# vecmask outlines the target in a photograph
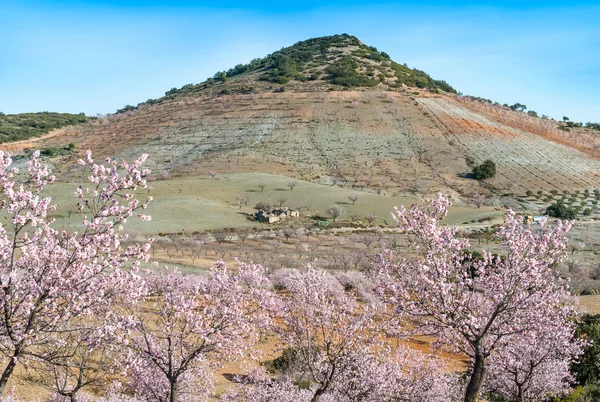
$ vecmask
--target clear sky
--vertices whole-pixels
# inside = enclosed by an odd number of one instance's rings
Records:
[[[254,2],[227,0],[220,2],[146,0],[40,1],[0,0],[0,112],[11,113],[47,110],[90,114],[112,112],[126,104],[136,104],[150,98],[160,97],[170,88],[203,81],[214,73],[312,37],[344,33],[355,35],[365,43],[388,53],[394,60],[425,71],[436,79],[444,79],[462,93],[488,98],[503,103],[523,103],[533,110],[559,119],[566,115],[575,121],[600,122],[600,2],[596,1],[410,1],[404,2],[352,1],[268,1]]]

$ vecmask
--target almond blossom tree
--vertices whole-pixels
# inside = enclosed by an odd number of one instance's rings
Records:
[[[448,402],[460,400],[461,389],[457,376],[448,373],[444,362],[437,357],[417,351],[405,346],[400,346],[393,350],[388,347],[382,348],[372,355],[364,356],[356,362],[352,369],[346,372],[340,384],[327,400],[335,401],[360,402]]]
[[[132,305],[133,329],[128,341],[130,374],[137,395],[145,400],[158,402],[197,401],[207,398],[212,388],[214,370],[223,362],[245,356],[259,338],[259,328],[268,324],[269,293],[263,289],[266,282],[262,268],[258,265],[239,263],[238,273],[231,272],[223,262],[219,261],[214,264],[206,278],[190,277],[173,270],[157,273],[149,273],[146,278],[149,291],[143,302]]]
[[[321,396],[334,387],[340,376],[355,364],[357,356],[370,353],[368,348],[375,340],[374,334],[378,328],[375,318],[377,306],[365,305],[361,312],[358,312],[358,304],[355,298],[345,293],[343,287],[335,277],[323,270],[309,268],[306,272],[302,272],[290,277],[286,284],[289,296],[283,298],[279,318],[283,324],[278,328],[278,333],[285,345],[295,351],[302,367],[306,372],[302,374],[314,385],[310,401],[317,402]]]
[[[573,313],[568,309],[563,309],[563,320],[558,320],[558,325],[549,324],[542,331],[530,332],[509,337],[503,341],[497,352],[491,355],[488,364],[489,371],[486,389],[499,393],[505,397],[519,402],[532,401],[545,401],[550,396],[559,396],[567,394],[574,379],[570,373],[570,363],[582,353],[582,342],[574,342],[574,327],[573,320],[564,321]]]
[[[148,258],[149,244],[131,246],[124,250],[120,246],[120,226],[139,209],[144,208],[151,199],[142,204],[135,196],[135,190],[146,185],[144,178],[148,171],[140,169],[147,156],[143,155],[132,164],[106,159],[106,165],[95,164],[89,151],[79,163],[90,171],[90,188],[77,187],[74,195],[78,202],[77,206],[82,222],[77,226],[56,228],[49,213],[56,209],[50,198],[42,196],[46,186],[55,180],[46,167],[40,164],[39,152],[33,153],[24,173],[11,167],[12,161],[10,154],[0,151],[0,209],[7,223],[0,223],[0,351],[7,359],[0,380],[0,394],[4,392],[7,383],[18,363],[33,359],[51,361],[62,353],[64,334],[69,333],[76,338],[79,331],[86,332],[90,325],[101,326],[111,317],[111,306],[116,299],[135,299],[138,294],[138,282],[135,272],[138,264]],[[148,216],[137,214],[143,220],[149,220]]]
[[[104,395],[99,398],[96,398],[86,393],[82,393],[77,396],[77,402],[146,402],[142,400],[128,395],[124,393],[123,387],[120,382],[116,382],[109,385]],[[52,393],[44,402],[72,402],[72,398],[56,393]],[[1,402],[19,402],[19,400],[13,397],[13,399],[9,400],[2,399]]]
[[[469,241],[456,237],[456,228],[440,226],[438,222],[445,217],[450,202],[439,194],[430,207],[422,204],[413,205],[408,212],[403,208],[396,208],[393,217],[417,254],[410,260],[400,259],[392,249],[382,253],[372,268],[374,276],[379,282],[381,291],[400,316],[410,321],[416,332],[437,336],[437,346],[446,345],[466,354],[472,360],[464,401],[475,402],[485,381],[490,357],[506,342],[522,341],[524,349],[537,347],[534,342],[527,342],[529,333],[539,333],[547,327],[570,327],[566,320],[572,313],[569,306],[569,293],[553,276],[551,267],[565,256],[566,235],[572,224],[559,222],[552,228],[544,226],[537,232],[508,209],[506,220],[497,232],[503,250],[498,257],[484,250],[482,261],[468,261]]]
[[[37,383],[47,388],[53,392],[53,400],[58,401],[82,402],[84,391],[92,386],[101,386],[113,376],[120,372],[118,351],[116,347],[117,338],[108,332],[106,322],[100,325],[96,322],[97,327],[85,330],[80,328],[76,331],[67,331],[60,334],[60,343],[56,342],[51,358],[40,359],[29,362],[28,369],[35,377]]]
[[[230,392],[221,398],[225,401],[253,401],[269,402],[289,401],[308,402],[323,401],[352,402],[420,401],[444,402],[451,401],[456,393],[456,383],[443,373],[443,364],[437,359],[404,347],[392,349],[381,335],[382,323],[379,306],[367,303],[359,305],[352,292],[346,292],[338,281],[326,271],[310,268],[304,272],[289,270],[284,278],[278,278],[285,285],[286,293],[281,295],[281,306],[277,320],[281,324],[276,331],[286,347],[289,366],[278,378],[272,378],[259,369],[252,370],[243,380],[239,390]]]
[[[218,399],[219,401],[226,402],[306,402],[310,401],[312,394],[311,390],[301,389],[293,381],[276,381],[268,374],[264,368],[253,368],[255,369],[249,370],[247,374],[239,379],[239,389],[234,390],[230,389]]]

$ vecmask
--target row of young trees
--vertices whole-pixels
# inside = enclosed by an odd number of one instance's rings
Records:
[[[131,217],[151,219],[141,213],[151,199],[138,201],[148,171],[141,168],[145,155],[131,164],[106,159],[106,165],[95,164],[89,151],[80,164],[90,169],[90,185],[74,190],[82,223],[62,228],[53,227],[51,199],[42,197],[45,187],[54,180],[47,168],[40,164],[39,153],[33,153],[24,173],[11,167],[11,156],[0,151],[1,208],[6,221],[0,228],[0,350],[5,357],[0,386],[3,395],[17,365],[27,365],[54,394],[49,400],[88,400],[85,390],[121,378],[124,384],[111,386],[104,401],[203,401],[213,394],[213,372],[226,361],[241,358],[259,360],[258,341],[270,336],[281,341],[284,349],[277,376],[255,367],[239,380],[239,386],[219,397],[225,401],[476,401],[482,392],[493,392],[515,401],[538,400],[567,391],[571,379],[567,365],[581,353],[582,344],[573,340],[573,310],[566,287],[553,276],[552,267],[564,257],[568,223],[534,232],[510,211],[498,232],[505,253],[498,255],[483,250],[481,259],[470,259],[468,240],[456,237],[456,229],[439,225],[450,204],[441,194],[434,202],[396,210],[394,218],[415,252],[409,261],[390,249],[382,252],[365,275],[349,274],[343,282],[317,267],[285,271],[274,286],[263,266],[241,263],[235,271],[218,261],[205,276],[190,277],[170,269],[141,271],[149,261],[150,243],[123,245],[122,225]],[[448,370],[439,358],[395,345],[389,340],[416,334],[434,335],[437,348],[456,351],[469,358],[470,366],[463,381]]]

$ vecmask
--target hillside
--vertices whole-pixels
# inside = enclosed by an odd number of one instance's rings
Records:
[[[443,81],[434,80],[426,74],[391,61],[388,56],[348,35],[338,35],[305,41],[225,72],[220,72],[204,83],[171,90],[162,98],[123,108],[119,113],[81,125],[62,128],[50,137],[8,144],[3,147],[17,152],[32,148],[63,148],[72,142],[78,150],[90,148],[95,154],[130,158],[143,152],[150,153],[150,165],[157,180],[182,177],[208,177],[209,171],[218,177],[228,173],[267,173],[322,185],[337,185],[347,189],[372,192],[385,196],[419,196],[441,191],[467,202],[476,195],[484,195],[498,203],[505,203],[501,196],[518,197],[522,206],[538,211],[568,192],[600,188],[600,161],[595,158],[597,131],[559,130],[557,122],[530,116],[523,112],[473,98],[456,95],[454,89]],[[497,176],[481,183],[470,177],[471,166],[490,159],[497,164]],[[52,161],[63,175],[77,175],[76,154]],[[588,206],[597,212],[597,199],[571,200],[582,210]]]
[[[93,118],[88,117],[83,114],[55,113],[50,112],[40,112],[36,113],[8,114],[0,113],[0,143],[17,141],[39,136],[51,130],[66,126],[84,123]]]

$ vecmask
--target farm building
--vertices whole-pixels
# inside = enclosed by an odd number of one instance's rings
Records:
[[[256,221],[260,222],[269,223],[275,223],[286,219],[290,217],[300,217],[299,211],[295,210],[291,210],[286,207],[283,208],[279,208],[269,212],[262,210],[257,211],[255,214],[252,214]]]

